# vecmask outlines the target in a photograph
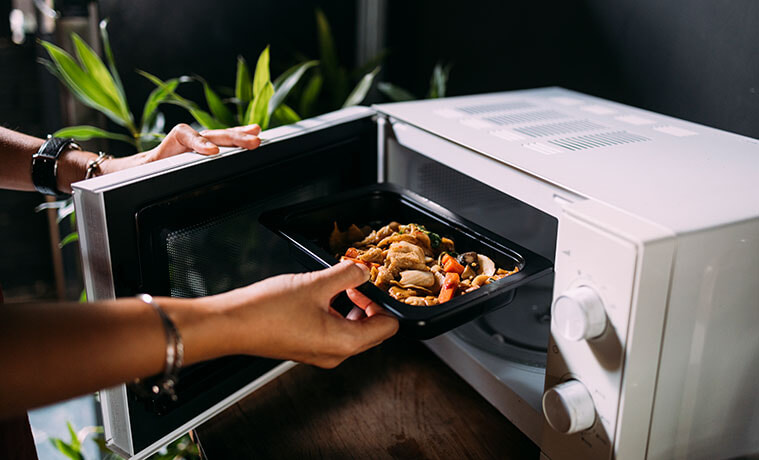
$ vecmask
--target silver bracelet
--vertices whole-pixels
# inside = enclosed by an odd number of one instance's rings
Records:
[[[99,152],[97,158],[88,162],[85,176],[85,180],[93,177],[95,173],[100,167],[101,164],[107,160],[114,158],[112,155],[108,155],[103,152]]]
[[[156,396],[167,396],[173,401],[177,400],[175,389],[178,379],[179,371],[183,364],[184,350],[182,338],[173,322],[151,295],[147,294],[140,294],[135,296],[140,300],[152,306],[161,319],[166,337],[166,361],[162,379],[153,384],[150,389],[151,393]],[[138,379],[135,383],[139,383]]]

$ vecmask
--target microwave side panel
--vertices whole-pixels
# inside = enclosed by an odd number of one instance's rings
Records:
[[[741,458],[759,453],[759,401],[756,390],[759,379],[759,282],[759,217],[751,220],[679,236],[672,275],[672,283],[663,339],[661,361],[651,422],[648,457],[681,459],[700,458]]]
[[[87,295],[90,301],[103,300],[132,295],[141,291],[139,248],[135,217],[140,209],[188,189],[199,188],[236,176],[247,168],[256,168],[263,164],[280,164],[281,158],[298,157],[327,149],[334,144],[346,150],[345,142],[356,142],[355,156],[363,156],[359,163],[366,166],[366,174],[348,180],[372,184],[376,179],[377,126],[373,121],[374,111],[363,107],[353,107],[261,133],[263,145],[253,153],[228,148],[212,158],[189,153],[74,184],[74,200],[78,215],[78,227]],[[134,419],[125,384],[102,391],[102,407],[106,440],[110,448],[128,458],[144,458],[201,423],[291,367],[293,363],[284,363],[250,382],[201,413],[193,415],[169,427],[158,424],[140,432],[155,431],[150,439],[134,438],[133,427],[146,425],[144,421]],[[347,176],[350,168],[336,168],[331,164],[323,164],[323,170],[337,170],[340,177]]]

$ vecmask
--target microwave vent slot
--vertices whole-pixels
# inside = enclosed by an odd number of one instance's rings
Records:
[[[532,137],[542,137],[563,134],[606,129],[604,126],[585,120],[574,120],[570,121],[536,125],[514,128],[514,130]]]
[[[528,102],[522,101],[513,101],[507,102],[464,106],[456,107],[456,110],[471,115],[479,115],[489,113],[513,110],[532,108],[534,105]]]
[[[648,141],[651,139],[625,131],[611,132],[579,136],[552,140],[547,142],[573,151],[582,150],[639,142]]]
[[[543,121],[548,120],[564,118],[568,116],[555,110],[542,110],[540,111],[522,112],[518,113],[498,115],[484,118],[487,120],[498,125],[508,125]]]

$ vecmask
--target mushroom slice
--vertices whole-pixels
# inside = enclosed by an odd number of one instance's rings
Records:
[[[433,286],[435,282],[435,277],[433,273],[427,271],[415,270],[406,270],[401,272],[400,273],[400,284],[405,286],[408,285],[413,285],[427,287]]]
[[[473,270],[471,265],[466,265],[465,269],[464,270],[461,274],[461,279],[470,279],[475,277],[476,275],[475,271]]]
[[[394,286],[391,289],[395,288],[403,290],[416,291],[420,293],[428,295],[432,293],[430,289],[431,288],[416,285],[406,284],[402,284],[399,282],[394,280],[389,283]]]
[[[471,284],[473,286],[480,287],[488,283],[488,281],[490,278],[490,276],[483,274],[476,277],[475,277]]]
[[[478,262],[480,266],[478,271],[478,275],[486,275],[489,277],[494,275],[496,270],[495,263],[488,257],[478,253]]]
[[[459,255],[459,262],[463,264],[464,265],[470,265],[478,262],[478,255],[476,252],[471,251]]]

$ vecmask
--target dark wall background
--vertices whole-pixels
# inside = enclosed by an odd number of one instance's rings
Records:
[[[261,51],[270,43],[272,79],[295,63],[307,59],[318,59],[318,48],[315,13],[317,8],[322,8],[330,23],[341,63],[349,67],[353,67],[356,47],[356,2],[331,2],[311,0],[284,0],[272,1],[232,0],[214,2],[155,0],[101,0],[100,5],[101,17],[108,18],[113,50],[134,112],[140,114],[146,97],[155,86],[133,70],[143,69],[164,79],[185,75],[197,74],[205,78],[212,86],[234,88],[237,55],[242,55],[253,69]],[[180,88],[180,93],[196,101],[203,101],[200,84],[188,84]],[[176,122],[187,116],[186,112],[162,106],[170,121]]]
[[[454,63],[450,83],[451,94],[464,94],[552,85],[558,85],[754,137],[759,137],[759,2],[752,0],[614,0],[554,1],[550,0],[493,2],[415,1],[390,0],[388,27],[388,44],[392,53],[388,63],[386,78],[413,89],[416,94],[424,94],[432,65],[440,59]]]
[[[426,93],[432,68],[437,61],[453,63],[448,94],[458,95],[553,85],[562,86],[753,137],[759,138],[759,0],[555,0],[503,1],[387,0],[387,57],[381,78],[407,88],[419,96]],[[229,0],[212,2],[155,0],[101,0],[101,17],[109,17],[113,47],[134,113],[139,114],[152,85],[133,71],[139,67],[164,78],[198,73],[215,86],[233,86],[238,53],[252,65],[265,45],[272,44],[272,72],[275,76],[300,59],[318,57],[314,11],[321,6],[331,23],[341,61],[347,68],[355,67],[357,8],[356,1],[331,2],[315,0]],[[8,293],[22,296],[50,296],[52,279],[45,217],[31,212],[41,197],[14,192],[0,192],[0,281]],[[39,135],[57,127],[46,126],[57,117],[42,113],[44,74],[35,62],[34,45],[17,46],[8,42],[6,20],[10,1],[0,1],[0,124]],[[187,120],[185,112],[165,107],[170,123]],[[181,93],[200,101],[198,84],[183,86]]]

